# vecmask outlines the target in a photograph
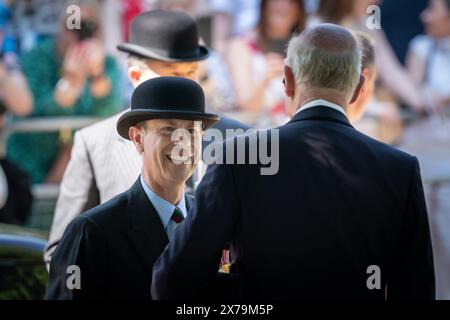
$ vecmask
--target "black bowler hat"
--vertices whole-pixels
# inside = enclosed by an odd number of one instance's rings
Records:
[[[159,10],[155,10],[142,13],[135,17],[131,25],[129,43],[124,43],[117,46],[118,50],[137,55],[146,58],[172,62],[185,62],[203,60],[209,56],[209,51],[207,47],[199,45],[199,38],[197,26],[195,20],[185,13]]]
[[[124,138],[130,140],[129,135],[129,128],[145,120],[158,119],[174,119],[195,120],[202,121],[206,129],[220,120],[218,114],[205,113],[205,98],[202,88],[195,82],[187,78],[173,77],[158,77],[146,81],[142,83],[134,90],[131,100],[131,110],[123,114],[119,119],[117,123],[117,132]]]

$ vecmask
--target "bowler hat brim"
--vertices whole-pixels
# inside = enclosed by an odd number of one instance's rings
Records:
[[[210,113],[205,113],[186,111],[161,110],[143,109],[135,109],[127,112],[122,115],[119,119],[117,123],[117,130],[120,136],[130,141],[129,134],[129,128],[138,124],[143,121],[155,119],[178,119],[187,120],[202,121],[205,129],[209,128],[220,120],[219,115]]]
[[[153,59],[170,62],[190,62],[203,60],[207,58],[210,54],[210,50],[206,47],[201,45],[198,46],[198,50],[195,52],[190,52],[183,55],[178,54],[176,57],[172,56],[168,53],[162,50],[159,54],[157,51],[159,50],[130,43],[122,43],[117,46],[118,50],[146,58]]]

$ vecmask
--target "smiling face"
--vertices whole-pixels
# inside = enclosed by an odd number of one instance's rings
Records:
[[[130,137],[139,152],[141,153],[143,161],[143,167],[142,171],[144,176],[148,176],[152,183],[162,186],[170,186],[184,184],[194,171],[200,156],[202,135],[203,133],[201,121],[170,119],[152,119],[144,122],[140,125],[130,128]]]

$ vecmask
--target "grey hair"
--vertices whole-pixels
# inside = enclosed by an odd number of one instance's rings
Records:
[[[357,44],[350,50],[327,50],[315,45],[300,35],[294,35],[289,43],[285,63],[293,72],[297,85],[307,87],[305,88],[328,89],[343,93],[347,99],[350,99],[358,83],[361,72],[361,49]]]

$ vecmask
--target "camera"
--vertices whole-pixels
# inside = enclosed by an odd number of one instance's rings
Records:
[[[82,41],[93,37],[95,33],[98,29],[98,25],[95,21],[89,20],[82,20],[80,23],[80,28],[75,30],[79,41]]]

